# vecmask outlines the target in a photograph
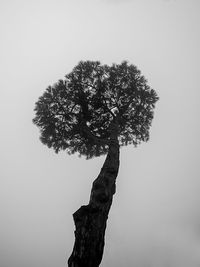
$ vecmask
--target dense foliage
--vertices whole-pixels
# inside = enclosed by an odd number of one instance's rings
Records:
[[[129,144],[137,145],[142,141],[147,141],[149,137],[149,130],[153,117],[153,110],[158,99],[155,91],[148,86],[146,80],[136,66],[124,62],[110,66],[106,65],[102,65],[97,61],[81,61],[70,73],[66,75],[64,80],[60,80],[52,86],[49,86],[36,103],[35,110],[36,114],[33,122],[40,128],[41,134],[40,140],[49,147],[51,147],[57,152],[60,150],[65,150],[70,154],[77,152],[81,155],[86,155],[87,158],[104,154],[108,151],[110,132],[110,127],[113,120],[118,123],[119,127],[118,133],[119,143],[121,146]]]

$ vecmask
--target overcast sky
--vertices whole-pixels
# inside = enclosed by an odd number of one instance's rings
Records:
[[[0,267],[65,267],[72,250],[74,241],[74,226],[72,215],[81,205],[88,203],[92,181],[96,178],[105,157],[93,159],[88,161],[75,155],[69,156],[64,152],[57,154],[39,142],[39,131],[32,123],[34,104],[47,87],[63,77],[81,60],[99,60],[104,64],[119,63],[124,59],[137,66],[149,81],[149,85],[156,90],[160,98],[156,106],[154,118],[150,134],[150,141],[135,148],[131,146],[121,149],[119,175],[117,181],[117,190],[109,216],[102,267],[200,267],[200,189],[199,170],[200,146],[199,137],[200,133],[199,106],[200,92],[199,84],[200,70],[199,66],[200,58],[200,2],[196,0],[48,0],[0,0],[0,112],[1,116],[0,137]]]

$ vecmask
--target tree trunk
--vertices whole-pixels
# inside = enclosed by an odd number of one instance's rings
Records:
[[[119,166],[119,144],[117,134],[117,125],[113,124],[110,141],[109,150],[106,158],[100,173],[96,179],[93,183],[91,193],[89,204],[84,206],[81,206],[73,215],[76,230],[75,231],[75,241],[73,251],[68,261],[68,267],[98,267],[100,264],[102,259],[104,247],[104,240],[106,225],[107,220],[109,211],[112,203],[113,196],[115,192],[115,183],[118,172]]]

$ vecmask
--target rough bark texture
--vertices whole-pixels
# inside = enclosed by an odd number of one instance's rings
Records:
[[[105,161],[100,173],[93,183],[91,193],[89,204],[84,206],[81,206],[73,215],[76,230],[75,231],[75,241],[73,251],[68,261],[68,267],[98,267],[100,264],[102,259],[104,247],[104,240],[106,225],[107,220],[109,211],[112,203],[113,196],[115,192],[115,183],[118,172],[119,166],[119,145],[117,135],[117,127],[114,123],[111,132],[111,137],[110,141],[109,150]]]

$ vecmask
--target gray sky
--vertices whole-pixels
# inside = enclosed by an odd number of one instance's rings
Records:
[[[194,0],[126,0],[47,0],[1,0],[0,5],[0,109],[1,119],[0,160],[1,164],[0,177],[0,267],[64,267],[71,253],[74,241],[72,213],[82,205],[88,203],[91,185],[98,173],[105,158],[101,157],[87,161],[76,156],[69,156],[64,152],[57,155],[39,142],[39,131],[32,123],[34,104],[47,86],[62,78],[81,60],[99,60],[105,64],[118,63],[125,59],[137,66],[149,81],[150,86],[156,90],[160,98],[156,108],[149,142],[135,148],[131,146],[122,149],[120,170],[117,182],[117,190],[109,217],[106,238],[106,244],[102,267],[167,267],[200,267],[200,222],[199,137],[200,132],[199,103],[200,19],[199,15],[200,3]]]

